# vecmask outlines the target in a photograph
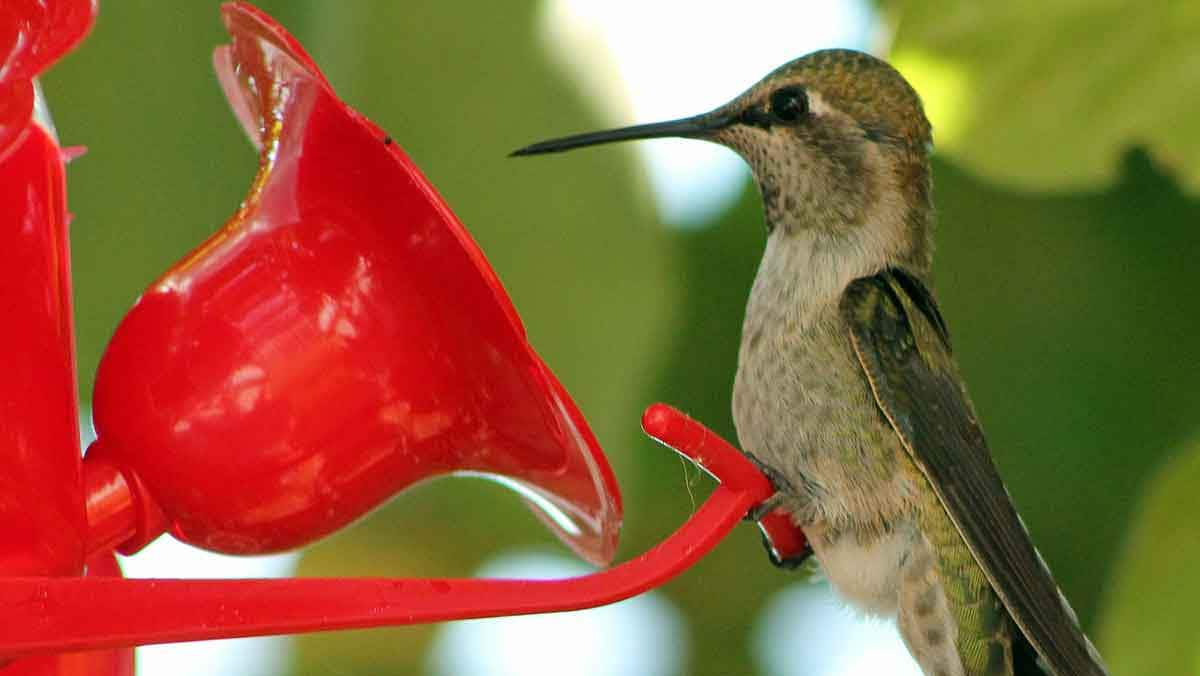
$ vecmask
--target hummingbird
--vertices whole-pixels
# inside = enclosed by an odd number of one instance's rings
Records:
[[[994,464],[953,355],[949,331],[931,288],[934,221],[931,180],[932,129],[917,93],[897,70],[876,57],[850,49],[816,51],[783,65],[725,105],[693,117],[557,138],[518,149],[513,156],[549,153],[616,141],[669,137],[705,140],[731,148],[748,163],[762,199],[767,234],[764,252],[747,302],[732,401],[733,415],[742,450],[769,476],[777,491],[756,513],[782,508],[806,536],[830,584],[845,601],[869,614],[893,618],[909,651],[926,676],[985,676],[1044,673],[1056,676],[1094,676],[1108,673],[1026,531]]]

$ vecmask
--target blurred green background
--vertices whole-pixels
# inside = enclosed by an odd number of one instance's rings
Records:
[[[962,365],[1002,473],[1043,555],[1116,673],[1200,674],[1200,579],[1200,390],[1199,199],[1200,10],[1181,2],[1134,9],[1132,3],[1024,2],[886,2],[877,7],[890,54],[926,96],[939,144],[935,176],[939,223],[936,286]],[[664,227],[633,148],[612,148],[537,160],[508,160],[507,151],[536,139],[613,124],[542,38],[540,2],[339,1],[258,2],[300,38],[344,99],[391,132],[467,224],[507,287],[536,347],[576,398],[610,457],[624,491],[626,516],[619,559],[638,555],[684,521],[710,485],[641,435],[637,422],[645,404],[670,401],[734,440],[729,403],[742,310],[764,239],[757,194],[748,182],[733,206],[688,229]],[[43,79],[62,142],[90,147],[68,170],[81,389],[85,402],[103,346],[142,287],[231,216],[256,170],[256,157],[230,114],[210,70],[210,50],[225,39],[214,2],[105,1],[92,36]],[[527,548],[561,554],[562,549],[513,496],[487,483],[449,480],[418,486],[350,529],[304,552],[302,575],[470,576],[493,554]],[[663,589],[679,612],[688,638],[681,674],[753,673],[751,630],[766,601],[798,576],[770,568],[752,527],[742,526],[706,560]],[[300,637],[290,666],[293,674],[423,673],[435,626]]]

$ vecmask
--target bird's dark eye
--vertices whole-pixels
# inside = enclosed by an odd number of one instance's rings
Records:
[[[808,98],[804,89],[797,86],[789,86],[777,90],[770,95],[770,113],[776,119],[785,123],[795,123],[804,118],[809,112]]]

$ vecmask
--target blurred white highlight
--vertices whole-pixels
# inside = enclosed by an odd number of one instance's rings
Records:
[[[236,639],[145,646],[137,649],[136,664],[138,676],[208,676],[214,674],[237,674],[241,676],[275,676],[287,673],[290,665],[291,639],[286,636]],[[134,556],[121,559],[121,567],[127,578],[159,577],[204,578],[255,578],[286,577],[294,574],[299,553],[289,553],[270,556],[238,557],[215,554],[186,545],[168,536],[163,536]]]
[[[650,592],[623,602],[586,611],[457,622],[440,626],[432,648],[429,673],[438,676],[623,676],[671,676],[685,672],[683,660],[689,649],[681,615],[661,594]],[[556,555],[530,552],[497,556],[479,570],[476,576],[535,579],[568,577],[592,572],[585,564]]]
[[[566,66],[567,72],[602,109],[609,124],[621,126],[690,116],[715,108],[736,96],[777,66],[818,48],[835,47],[866,49],[878,41],[876,23],[866,0],[760,0],[743,4],[705,0],[547,0],[543,28],[555,57]],[[662,217],[676,226],[695,226],[728,207],[743,190],[748,171],[738,157],[719,146],[697,141],[666,139],[638,143]],[[545,129],[548,138],[590,129]]]
[[[881,674],[896,676],[921,676],[920,670],[907,651],[893,622],[864,618],[835,597],[828,585],[801,582],[783,589],[770,600],[755,628],[753,651],[763,673],[774,676],[874,676]]]

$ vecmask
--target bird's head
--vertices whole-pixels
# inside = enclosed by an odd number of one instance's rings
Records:
[[[732,101],[710,112],[683,119],[570,136],[534,144],[516,151],[512,155],[540,154],[617,141],[667,137],[693,138],[719,143],[737,152],[750,166],[763,199],[766,222],[774,238],[802,234],[809,238],[850,241],[885,264],[901,263],[921,273],[929,268],[931,253],[930,169],[931,129],[917,93],[891,65],[870,55],[852,50],[832,49],[814,52],[781,66]]]

